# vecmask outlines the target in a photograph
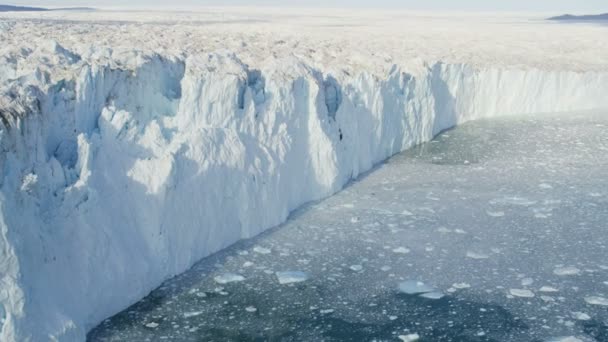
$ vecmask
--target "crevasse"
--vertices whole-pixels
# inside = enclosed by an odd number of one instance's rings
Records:
[[[230,53],[182,58],[154,55],[143,56],[135,67],[121,69],[107,62],[75,61],[61,81],[52,81],[40,71],[7,82],[0,97],[0,147],[0,307],[1,341],[84,340],[86,332],[105,318],[134,303],[166,279],[187,270],[194,262],[243,238],[251,237],[286,220],[290,212],[308,201],[323,198],[340,190],[346,183],[387,158],[414,145],[429,140],[440,131],[466,121],[493,116],[608,109],[608,73],[479,68],[437,63],[411,75],[397,64],[385,75],[318,70],[294,58],[251,70]]]

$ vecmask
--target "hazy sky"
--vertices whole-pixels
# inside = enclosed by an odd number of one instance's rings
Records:
[[[183,7],[200,6],[242,5],[249,6],[263,5],[270,6],[311,7],[371,7],[417,9],[483,10],[496,11],[528,11],[561,12],[608,12],[608,0],[88,0],[0,0],[0,3],[8,3],[18,5],[63,6],[90,6],[94,7],[121,6],[127,4],[131,7],[162,7],[179,6]]]

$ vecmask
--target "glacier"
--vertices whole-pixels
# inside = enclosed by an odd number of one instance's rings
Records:
[[[395,62],[384,72],[321,67],[295,55],[269,59],[252,68],[231,51],[217,51],[187,55],[136,50],[121,55],[99,50],[74,51],[53,41],[21,56],[5,55],[0,70],[0,279],[1,341],[84,340],[86,332],[103,320],[143,297],[165,280],[189,269],[195,262],[238,241],[256,235],[285,221],[291,212],[305,203],[333,195],[349,182],[392,155],[429,140],[443,130],[471,120],[500,116],[608,109],[608,72],[556,70],[435,62],[413,69]],[[50,69],[19,65],[32,53],[53,63]]]

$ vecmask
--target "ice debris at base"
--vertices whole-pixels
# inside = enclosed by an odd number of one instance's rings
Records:
[[[560,337],[552,338],[545,341],[547,342],[587,342],[574,336],[567,336],[565,337]]]
[[[244,281],[246,279],[242,275],[230,273],[227,273],[214,277],[215,282],[219,283],[220,284],[225,284],[229,283],[236,282]]]
[[[509,292],[511,295],[516,297],[531,298],[535,296],[535,295],[532,291],[524,289],[510,289]]]
[[[608,306],[608,298],[603,297],[599,296],[590,296],[584,298],[587,303],[592,305],[607,306]]]
[[[393,249],[393,252],[399,254],[406,254],[410,253],[410,249],[405,247],[400,247]]]
[[[307,280],[308,279],[308,275],[304,272],[300,271],[286,271],[282,272],[276,272],[276,275],[278,280],[280,284],[288,284],[302,282]]]
[[[398,336],[401,341],[406,342],[414,342],[419,340],[420,338],[420,336],[418,334],[414,333],[415,334],[401,335]]]
[[[484,253],[472,251],[468,251],[467,250],[466,255],[468,258],[480,260],[489,258],[489,255]]]
[[[443,298],[445,295],[433,287],[428,285],[421,281],[413,280],[406,280],[408,281],[401,282],[398,287],[399,292],[410,295],[417,295],[424,298],[434,300]]]
[[[558,267],[554,269],[553,273],[559,276],[564,276],[577,275],[581,272],[580,271],[578,268],[574,267]]]

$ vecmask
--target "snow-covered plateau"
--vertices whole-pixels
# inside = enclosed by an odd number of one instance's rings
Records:
[[[0,315],[1,341],[83,341],[88,330],[146,295],[165,280],[189,269],[195,262],[244,238],[249,238],[285,221],[290,212],[307,202],[333,195],[356,177],[396,153],[433,138],[438,132],[467,121],[497,116],[608,109],[608,27],[590,24],[566,25],[544,22],[537,16],[493,14],[438,14],[401,12],[291,11],[218,8],[185,12],[53,12],[0,14]]]

